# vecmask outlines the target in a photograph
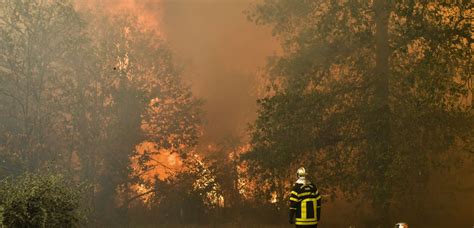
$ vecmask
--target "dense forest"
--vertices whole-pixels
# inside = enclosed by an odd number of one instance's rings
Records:
[[[187,78],[186,63],[178,61],[163,31],[146,23],[140,15],[126,10],[113,14],[107,13],[107,3],[91,8],[79,7],[81,0],[0,0],[0,227],[287,227],[288,198],[298,167],[305,166],[323,197],[321,227],[389,227],[402,220],[414,227],[471,227],[474,223],[474,155],[473,62],[473,3],[469,1],[440,2],[418,1],[273,0],[253,0],[240,15],[258,29],[268,28],[281,47],[281,51],[267,57],[258,86],[262,91],[256,100],[256,116],[244,127],[244,135],[224,135],[217,141],[203,140],[212,118],[207,118],[206,100],[193,92],[192,84]],[[225,108],[236,105],[229,101]]]

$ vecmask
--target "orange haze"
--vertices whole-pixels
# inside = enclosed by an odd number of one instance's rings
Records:
[[[278,42],[272,38],[270,30],[248,21],[243,11],[248,9],[253,0],[163,0],[163,17],[162,30],[180,62],[185,64],[185,72],[191,83],[195,94],[206,101],[205,107],[207,122],[202,142],[206,144],[218,141],[229,136],[243,136],[247,126],[256,117],[256,90],[259,86],[258,69],[265,65],[266,57],[271,55],[278,51]]]
[[[205,100],[205,107],[206,117],[203,136],[200,143],[202,149],[207,151],[208,145],[215,144],[227,137],[243,137],[248,123],[254,120],[256,116],[256,108],[257,90],[262,84],[259,76],[259,69],[265,65],[266,57],[279,52],[278,42],[271,35],[270,30],[248,21],[243,11],[247,10],[254,0],[77,0],[76,5],[79,10],[98,9],[97,12],[113,15],[126,12],[136,16],[141,24],[157,31],[157,35],[163,37],[167,41],[174,53],[176,64],[183,66],[185,79],[191,86],[196,96]],[[180,168],[180,160],[164,150],[160,153],[152,156],[156,163],[160,163],[155,170],[151,170],[142,177],[152,182],[154,174],[162,179],[167,177],[171,170],[162,166],[164,165],[176,170]],[[153,150],[151,142],[144,142],[137,146],[137,151],[142,154],[144,150]],[[132,157],[132,167],[136,167],[136,162]]]
[[[218,142],[222,139],[231,136],[243,137],[248,124],[256,117],[256,106],[257,90],[261,85],[258,75],[259,70],[265,65],[267,57],[280,51],[278,41],[271,36],[270,29],[255,24],[247,20],[244,11],[248,9],[255,0],[78,0],[77,4],[79,9],[85,9],[98,7],[111,14],[126,12],[136,15],[143,24],[157,30],[159,34],[166,39],[174,53],[176,63],[183,66],[185,79],[190,83],[196,96],[205,100],[206,123],[204,127],[204,135],[201,141],[202,145]]]
[[[119,13],[127,12],[137,17],[139,22],[150,28],[154,29],[159,33],[161,33],[159,19],[161,14],[159,5],[161,0],[76,0],[76,6],[79,10],[98,9],[102,12],[112,15]]]

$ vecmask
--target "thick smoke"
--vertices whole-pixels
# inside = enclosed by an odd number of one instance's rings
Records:
[[[159,5],[161,0],[77,0],[75,2],[78,9],[86,11],[92,9],[98,9],[99,12],[103,12],[112,15],[126,12],[131,14],[137,17],[139,22],[150,28],[151,28],[157,31],[158,35],[162,35],[160,27],[159,20],[161,13]]]
[[[256,117],[256,90],[259,86],[258,70],[265,65],[266,58],[279,50],[278,42],[272,37],[270,29],[255,25],[247,20],[244,12],[254,0],[80,0],[77,4],[81,7],[99,7],[104,8],[106,12],[113,13],[126,11],[137,15],[144,24],[153,27],[166,39],[173,51],[177,63],[183,67],[184,75],[190,84],[196,96],[205,100],[206,121],[201,142],[204,145],[217,142],[224,138],[245,136],[246,125]]]
[[[232,136],[242,136],[249,122],[254,119],[256,111],[256,98],[257,70],[265,65],[266,57],[273,54],[277,50],[278,44],[271,36],[271,32],[248,21],[243,11],[247,9],[253,1],[249,0],[202,0],[198,1],[186,0],[165,0],[162,5],[163,9],[163,25],[162,29],[166,37],[180,62],[184,63],[186,74],[190,80],[194,91],[196,95],[205,99],[206,103],[205,107],[207,120],[203,139],[204,143],[215,142],[225,137]]]

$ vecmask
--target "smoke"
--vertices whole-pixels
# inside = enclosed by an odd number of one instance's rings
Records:
[[[271,31],[267,28],[257,26],[247,20],[243,11],[249,8],[253,0],[162,0],[162,29],[179,62],[184,63],[186,76],[191,83],[194,93],[206,101],[205,108],[207,121],[204,132],[203,143],[216,142],[223,138],[231,136],[243,136],[248,124],[256,117],[256,91],[259,81],[257,75],[259,68],[265,66],[266,58],[278,50],[278,43],[271,35]]]
[[[260,83],[258,75],[259,69],[265,65],[267,57],[279,51],[279,44],[272,36],[269,28],[258,26],[247,20],[243,11],[247,9],[254,0],[78,0],[78,8],[97,7],[103,8],[106,13],[129,12],[138,16],[140,22],[157,30],[159,34],[166,39],[174,53],[176,63],[183,67],[184,76],[191,86],[196,96],[205,100],[205,107],[206,117],[203,136],[201,140],[202,145],[217,142],[224,138],[245,136],[246,125],[256,118],[256,103],[257,95],[256,91]]]
[[[148,28],[153,29],[157,31],[157,35],[161,35],[160,24],[160,15],[162,14],[159,6],[160,4],[160,0],[76,0],[75,3],[77,9],[85,11],[92,9],[99,9],[98,12],[102,12],[111,15],[119,14],[124,12],[129,13],[137,17],[139,23]]]

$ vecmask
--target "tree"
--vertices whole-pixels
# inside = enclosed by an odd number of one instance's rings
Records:
[[[15,178],[5,179],[1,181],[0,190],[0,208],[2,208],[0,218],[0,223],[9,227],[55,227],[59,226],[66,227],[74,227],[78,226],[85,221],[83,210],[80,205],[82,192],[84,186],[77,185],[66,180],[63,176],[57,175],[37,175],[28,173]]]
[[[277,177],[290,173],[295,164],[305,164],[318,174],[318,181],[326,191],[340,189],[349,194],[362,196],[371,202],[377,219],[374,223],[382,224],[390,221],[390,210],[395,210],[395,198],[402,202],[415,202],[412,197],[426,186],[430,173],[442,160],[440,155],[457,151],[464,154],[472,136],[472,92],[469,57],[471,39],[466,18],[470,11],[469,2],[444,4],[416,1],[412,3],[335,1],[303,1],[269,0],[255,6],[248,14],[257,24],[270,24],[273,28],[273,32],[282,42],[284,53],[281,57],[275,57],[269,62],[268,71],[273,82],[269,87],[269,95],[259,100],[259,115],[251,130],[253,150],[247,155],[248,159],[257,163],[258,167]],[[408,187],[403,190],[395,187],[394,182]],[[278,186],[281,192],[286,186],[284,181]]]
[[[48,170],[69,173],[78,181],[84,181],[93,185],[86,194],[89,206],[93,207],[91,223],[96,223],[99,219],[107,225],[127,222],[127,201],[135,194],[129,187],[142,180],[141,176],[132,174],[130,164],[133,156],[148,158],[135,149],[145,140],[154,142],[157,147],[171,150],[184,156],[197,142],[201,113],[200,109],[201,101],[193,97],[189,87],[182,82],[180,69],[173,64],[170,50],[156,32],[141,25],[135,17],[125,13],[121,15],[106,15],[100,10],[89,12],[77,12],[72,1],[45,1],[41,0],[9,1],[0,1],[0,116],[0,176],[18,175],[27,170],[34,172]]]
[[[220,185],[217,181],[215,167],[209,163],[207,159],[202,158],[196,154],[188,154],[187,158],[183,162],[183,169],[164,180],[156,179],[153,186],[153,193],[147,203],[151,209],[151,216],[148,220],[160,225],[167,224],[168,226],[177,225],[183,226],[189,224],[208,224],[220,219],[214,216],[218,207],[222,206],[222,193]]]
[[[78,58],[76,50],[81,47],[83,22],[70,1],[1,1],[0,16],[0,104],[0,113],[2,117],[0,123],[0,152],[2,159],[1,169],[6,173],[20,173],[25,170],[35,170],[46,166],[59,167],[62,161],[67,161],[70,157],[69,145],[66,139],[71,136],[70,128],[71,120],[69,111],[71,100],[68,93],[71,84],[79,72],[75,71],[73,60]]]
[[[153,31],[141,25],[135,17],[126,13],[109,17],[102,16],[100,10],[85,16],[90,23],[88,31],[93,52],[82,63],[89,71],[77,89],[77,104],[74,117],[75,126],[80,132],[75,142],[81,167],[86,179],[96,185],[99,191],[91,193],[91,203],[95,205],[97,214],[105,224],[127,223],[127,212],[130,200],[134,198],[136,193],[132,191],[131,186],[137,184],[147,184],[144,176],[147,170],[155,168],[149,166],[147,162],[154,155],[155,151],[137,151],[138,146],[144,142],[153,142],[158,151],[164,149],[183,155],[197,143],[198,131],[201,114],[200,109],[201,101],[195,98],[181,79],[181,73],[172,61],[171,53],[164,41]],[[138,172],[132,172],[131,160],[137,160],[139,167],[134,167]]]

